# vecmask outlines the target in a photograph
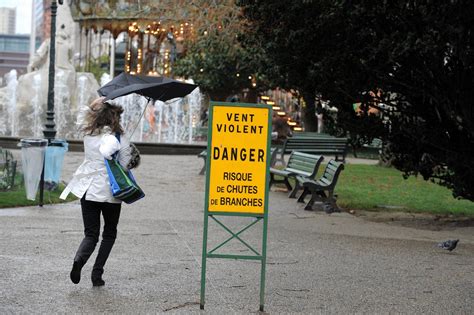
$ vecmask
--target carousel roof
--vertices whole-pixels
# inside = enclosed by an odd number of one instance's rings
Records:
[[[233,0],[212,1],[204,0],[197,0],[193,1],[185,0],[143,0],[139,1],[133,0],[104,0],[100,1],[84,0],[70,0],[71,11],[73,19],[86,29],[92,29],[95,31],[109,30],[114,36],[118,36],[122,32],[138,30],[145,31],[151,28],[155,31],[165,28],[167,30],[171,29],[177,31],[181,28],[185,27],[184,24],[192,28],[194,22],[194,27],[207,29],[215,25],[231,25],[230,21],[235,22],[238,11]],[[133,29],[129,28],[133,25]]]

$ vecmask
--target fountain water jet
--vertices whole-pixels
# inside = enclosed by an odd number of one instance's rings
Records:
[[[41,95],[42,97],[41,89],[42,79],[40,73],[36,73],[33,77],[33,87],[34,95],[32,99],[31,103],[33,110],[31,116],[30,114],[30,119],[33,121],[31,133],[33,137],[40,137],[42,132],[42,119],[41,119],[43,112],[43,108],[41,105]]]
[[[6,92],[1,95],[3,99],[1,103],[6,104],[5,108],[3,110],[6,114],[0,116],[0,133],[14,135],[16,131],[17,125],[16,100],[16,92],[18,83],[16,70],[12,70],[5,75],[6,85]]]
[[[70,93],[67,84],[66,74],[64,70],[58,69],[56,74],[55,87],[55,118],[56,128],[57,132],[65,138],[70,138],[74,137],[75,132],[68,127],[72,118],[71,109],[70,107],[71,101]]]

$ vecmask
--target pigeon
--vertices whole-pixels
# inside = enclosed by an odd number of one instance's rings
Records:
[[[441,242],[437,244],[438,247],[446,250],[451,251],[455,249],[459,241],[459,239],[455,240],[449,240]]]

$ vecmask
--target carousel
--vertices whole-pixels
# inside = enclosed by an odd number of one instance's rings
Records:
[[[221,28],[224,24],[228,26],[236,21],[237,12],[233,1],[227,0],[218,4],[208,1],[200,0],[191,2],[182,0],[167,0],[159,1],[143,0],[139,1],[109,0],[94,1],[88,0],[71,0],[69,4],[74,21],[78,22],[80,29],[78,61],[83,71],[90,71],[94,61],[102,61],[108,57],[110,72],[112,77],[123,71],[132,74],[168,76],[173,77],[173,64],[178,58],[186,53],[187,46],[200,32],[205,35],[208,30],[214,27]]]

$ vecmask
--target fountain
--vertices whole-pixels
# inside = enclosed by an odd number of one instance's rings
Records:
[[[115,103],[123,107],[122,122],[127,134],[131,135],[131,140],[137,142],[178,143],[195,143],[195,130],[199,117],[202,97],[198,87],[188,96],[164,102],[148,102],[146,98],[133,94],[115,99]],[[18,82],[16,78],[16,71],[13,71],[6,76],[7,87],[0,89],[0,136],[41,137],[44,124],[44,114],[46,110],[45,72],[35,71],[22,76]],[[56,72],[55,89],[55,120],[58,138],[78,139],[77,128],[70,128],[83,119],[78,117],[81,107],[87,106],[97,95],[98,86],[91,73],[77,73],[58,68]],[[108,75],[102,75],[101,84],[107,83],[110,79]],[[70,84],[71,76],[77,83]]]
[[[201,94],[198,88],[189,95],[183,98],[175,99],[165,102],[158,101],[152,102],[148,102],[145,98],[135,94],[129,95],[115,99],[114,103],[123,107],[124,111],[121,120],[126,133],[131,137],[131,141],[144,142],[173,143],[188,143],[190,144],[195,142],[193,136],[199,116],[201,104]]]
[[[6,75],[7,86],[0,89],[0,136],[41,137],[45,119],[46,105],[47,75],[46,70],[42,69],[25,74],[16,81],[16,72],[11,72]],[[96,91],[99,87],[92,74],[88,73],[77,73],[73,70],[57,68],[56,72],[55,87],[55,121],[58,138],[76,138],[76,132],[72,128],[79,106],[89,103],[98,96]]]

